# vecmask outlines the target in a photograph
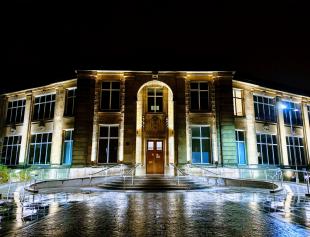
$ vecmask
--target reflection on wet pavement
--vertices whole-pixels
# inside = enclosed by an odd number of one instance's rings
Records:
[[[201,191],[157,192],[111,192],[89,193],[73,193],[69,194],[63,193],[38,195],[30,197],[29,201],[24,203],[23,207],[17,205],[14,220],[0,222],[2,235],[27,236],[152,236],[279,236],[310,236],[310,198],[300,197],[281,194],[269,194],[266,190],[242,188],[215,188]]]

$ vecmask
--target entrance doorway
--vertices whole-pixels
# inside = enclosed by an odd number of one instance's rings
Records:
[[[164,172],[164,151],[163,140],[147,140],[147,145],[146,164],[146,173],[149,174],[163,174]]]

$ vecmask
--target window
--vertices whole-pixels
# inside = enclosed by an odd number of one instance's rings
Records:
[[[7,137],[4,137],[3,145],[2,150],[1,160],[1,164],[13,166],[18,164],[19,160],[20,147],[21,141],[21,136],[11,136]]]
[[[52,119],[54,116],[55,98],[55,94],[48,94],[50,95],[46,95],[35,97],[34,109],[33,116],[33,120],[37,120]]]
[[[118,157],[118,133],[119,133],[117,125],[104,125],[100,127],[99,147],[98,158],[98,163],[117,163]]]
[[[275,102],[275,100],[274,98],[264,97],[262,96],[254,95],[254,100],[255,118],[257,120],[273,122],[276,122]]]
[[[262,134],[257,134],[257,143],[258,159],[258,163],[264,165],[279,165],[279,159],[277,146],[277,140],[276,135],[266,134],[264,134],[260,133]]]
[[[190,101],[191,111],[204,111],[208,110],[209,106],[209,94],[208,83],[206,82],[194,82],[190,83]]]
[[[71,165],[72,163],[72,159],[73,141],[73,130],[65,130],[64,133],[63,150],[63,164],[67,165]]]
[[[246,165],[246,155],[245,138],[245,132],[243,131],[238,130],[236,131],[235,132],[236,138],[237,156],[237,160],[238,164],[242,165]]]
[[[153,113],[159,112],[163,112],[163,89],[161,88],[149,88],[147,89],[148,95],[148,112],[155,112]]]
[[[72,116],[74,115],[75,107],[76,90],[76,88],[71,88],[73,89],[67,89],[66,92],[66,102],[65,111],[64,115],[67,116]]]
[[[24,119],[24,115],[25,109],[26,100],[25,99],[21,100],[9,101],[8,104],[7,114],[6,121],[7,124],[16,123],[22,123]]]
[[[233,98],[234,114],[236,116],[242,116],[244,115],[243,104],[243,91],[239,89],[235,89],[234,87],[233,92]]]
[[[30,145],[29,150],[28,164],[32,165],[33,164],[49,164],[50,162],[50,158],[52,139],[52,133],[42,133],[38,134],[33,134],[31,137],[31,141]]]
[[[284,119],[284,123],[287,125],[302,125],[302,121],[301,108],[300,104],[292,102],[286,101],[282,101],[283,107],[285,107],[283,110]]]
[[[298,167],[300,165],[306,165],[304,150],[303,139],[304,138],[292,136],[287,136],[286,139],[287,149],[289,160],[289,165],[294,166],[295,166],[297,162]]]
[[[192,136],[192,163],[195,164],[206,164],[211,163],[211,158],[210,133],[210,127],[206,126],[195,126],[191,128]]]
[[[101,95],[101,109],[103,110],[114,111],[118,111],[120,108],[120,82],[102,82]]]

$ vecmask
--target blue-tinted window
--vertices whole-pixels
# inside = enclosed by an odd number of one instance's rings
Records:
[[[195,126],[191,128],[192,130],[192,163],[195,164],[208,164],[212,162],[211,158],[211,154],[210,133],[210,128],[206,126]]]
[[[247,163],[246,158],[246,154],[245,137],[245,133],[246,132],[237,130],[238,131],[235,131],[236,138],[237,156],[237,160],[238,164],[243,165],[245,165]]]
[[[73,130],[65,130],[64,133],[63,151],[63,164],[70,165],[72,164],[72,160],[73,144]]]
[[[284,123],[287,125],[302,125],[302,119],[301,108],[300,104],[292,102],[287,101],[283,101],[281,102],[284,106],[283,107]]]

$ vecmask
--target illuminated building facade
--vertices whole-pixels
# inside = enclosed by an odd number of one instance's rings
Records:
[[[169,163],[181,165],[188,163],[204,165],[240,165],[273,167],[278,166],[287,166],[303,168],[309,164],[310,150],[310,129],[309,125],[310,97],[275,90],[244,82],[234,80],[234,72],[228,71],[185,72],[181,71],[119,71],[85,70],[77,72],[77,79],[70,80],[32,89],[3,94],[0,101],[1,123],[1,163],[10,166],[22,167],[35,166],[84,166],[123,163],[129,164],[142,163],[146,173],[164,173]]]

